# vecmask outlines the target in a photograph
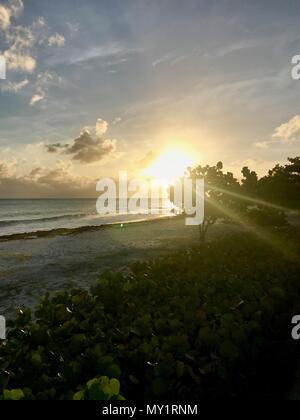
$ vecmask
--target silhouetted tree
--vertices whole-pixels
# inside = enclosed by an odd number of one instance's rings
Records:
[[[247,167],[243,167],[242,172],[243,176],[242,183],[242,190],[244,194],[249,196],[252,197],[257,195],[258,189],[258,177],[256,173],[257,172],[252,171]]]
[[[271,226],[281,226],[286,224],[286,213],[284,209],[276,208],[276,206],[295,208],[300,209],[300,157],[294,158],[288,158],[288,164],[284,165],[277,164],[273,169],[269,170],[268,174],[260,179],[256,173],[247,167],[242,168],[243,177],[240,184],[231,172],[223,173],[223,162],[219,162],[214,166],[198,166],[194,168],[188,168],[187,175],[193,179],[195,185],[196,178],[203,178],[205,182],[205,213],[204,222],[199,227],[200,240],[204,242],[210,226],[214,225],[218,219],[236,219],[245,223],[253,223],[258,225]],[[170,200],[173,201],[172,189],[170,192]]]
[[[223,173],[223,166],[222,162],[218,162],[215,166],[202,166],[200,165],[194,168],[188,168],[188,175],[193,181],[194,186],[197,180],[195,179],[203,178],[205,183],[205,202],[204,221],[199,227],[200,240],[204,242],[209,228],[216,223],[219,218],[226,219],[230,218],[231,212],[246,206],[239,200],[240,185],[231,172]],[[170,199],[173,201],[173,196],[171,191]],[[193,191],[195,201],[195,188]]]
[[[273,203],[285,207],[296,208],[300,209],[300,157],[293,158],[288,158],[289,163],[283,166],[278,164],[268,172],[268,175],[260,179],[258,185],[258,193],[260,197]]]

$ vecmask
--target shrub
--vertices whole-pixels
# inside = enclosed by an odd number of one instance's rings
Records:
[[[0,345],[0,392],[5,399],[86,399],[119,398],[119,381],[125,399],[156,399],[199,400],[232,397],[260,398],[283,397],[290,383],[297,354],[295,345],[290,338],[290,323],[292,315],[299,313],[300,294],[299,285],[299,261],[293,257],[299,255],[300,235],[288,229],[279,239],[284,252],[246,234],[237,235],[150,262],[133,264],[129,276],[108,272],[103,274],[90,293],[82,290],[59,292],[53,297],[45,296],[33,316],[28,309],[21,310],[14,321],[9,323],[10,329],[7,340]]]
[[[261,207],[257,207],[248,209],[247,216],[248,222],[256,224],[262,226],[275,226],[280,227],[285,226],[288,224],[285,213],[281,211],[272,209],[265,207],[259,206]]]

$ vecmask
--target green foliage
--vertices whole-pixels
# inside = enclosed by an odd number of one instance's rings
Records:
[[[93,379],[89,381],[86,385],[86,387],[75,393],[72,400],[121,400],[124,398],[119,394],[120,390],[120,382],[116,379],[110,379],[105,376],[101,376],[103,377]]]
[[[24,399],[24,392],[20,389],[14,389],[10,390],[4,390],[3,393],[3,400],[20,400]]]
[[[258,207],[247,209],[247,220],[249,223],[261,226],[273,226],[280,227],[284,226],[288,224],[284,212],[276,210],[263,206],[256,206]]]
[[[295,345],[289,337],[290,316],[299,313],[300,297],[299,281],[300,267],[298,258],[292,259],[300,252],[300,232],[285,228],[277,239],[285,250],[284,254],[247,234],[237,235],[147,263],[135,263],[127,276],[116,273],[105,272],[90,293],[80,290],[58,293],[54,297],[46,296],[33,315],[27,310],[20,311],[14,321],[9,323],[8,339],[0,344],[0,393],[2,399],[67,399],[72,400],[95,399],[121,399],[119,388],[126,399],[212,399],[238,396],[247,398],[276,396],[282,397],[289,384],[297,355]]]

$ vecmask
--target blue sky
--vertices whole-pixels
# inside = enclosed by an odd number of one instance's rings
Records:
[[[300,33],[299,28],[300,6],[299,1],[161,0],[63,0],[13,0],[0,2],[0,53],[7,58],[7,79],[0,81],[0,177],[2,181],[1,195],[22,191],[26,195],[60,191],[72,195],[92,186],[95,179],[101,176],[115,176],[118,169],[127,169],[135,173],[144,157],[175,146],[185,149],[200,163],[214,163],[223,159],[226,168],[238,174],[242,166],[248,165],[262,174],[276,162],[282,162],[289,156],[299,155],[300,108],[300,82],[291,78],[291,58],[300,52]]]

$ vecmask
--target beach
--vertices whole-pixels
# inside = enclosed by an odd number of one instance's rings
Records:
[[[161,219],[101,226],[89,226],[73,229],[59,229],[55,231],[16,236],[12,236],[9,240],[1,238],[0,246],[0,314],[10,318],[22,306],[34,308],[42,296],[47,292],[52,293],[57,291],[79,287],[88,289],[95,283],[102,272],[111,269],[126,272],[130,263],[148,260],[166,255],[181,249],[186,249],[191,246],[199,243],[198,226],[186,226],[183,217],[172,217]],[[208,239],[218,238],[235,231],[241,230],[241,226],[218,223],[210,231]]]

